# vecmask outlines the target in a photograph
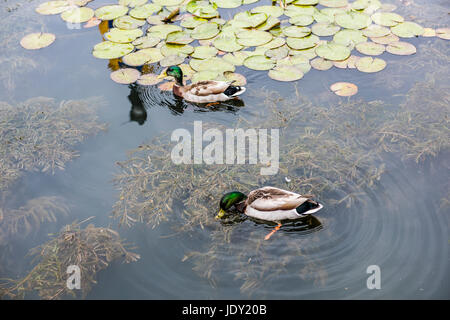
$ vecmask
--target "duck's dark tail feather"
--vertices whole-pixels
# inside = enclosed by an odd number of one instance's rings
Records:
[[[234,97],[239,95],[245,92],[247,88],[239,86],[234,86],[230,85],[224,92],[224,94],[230,97]]]
[[[319,211],[323,206],[319,203],[315,201],[311,200],[308,200],[296,208],[297,213],[301,215],[305,215],[313,213]]]

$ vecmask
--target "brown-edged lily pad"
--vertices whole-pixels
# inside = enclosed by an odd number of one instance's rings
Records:
[[[139,79],[140,75],[141,75],[139,71],[133,68],[123,68],[125,69],[120,69],[111,73],[110,76],[112,80],[118,83],[123,84],[130,84],[135,82]]]
[[[350,96],[354,95],[358,92],[358,88],[355,84],[346,82],[337,82],[330,86],[331,91],[333,91],[336,95],[341,96]]]

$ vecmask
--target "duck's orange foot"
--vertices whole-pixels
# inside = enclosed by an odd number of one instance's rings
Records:
[[[213,103],[209,103],[205,106],[207,107],[211,107],[210,106],[221,104],[218,102],[211,102]]]
[[[269,234],[265,236],[264,240],[269,240],[271,236],[281,228],[282,224],[278,224]]]

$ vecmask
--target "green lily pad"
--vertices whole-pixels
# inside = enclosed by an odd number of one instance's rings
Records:
[[[318,36],[331,36],[337,33],[340,29],[340,27],[336,25],[327,23],[316,23],[311,27],[312,33]]]
[[[267,47],[265,48],[272,49],[277,48],[283,46],[286,42],[287,41],[283,38],[281,37],[278,37],[274,38],[269,42],[263,45],[262,47]]]
[[[365,57],[358,59],[355,64],[357,69],[362,72],[369,73],[373,73],[378,72],[382,70],[386,67],[386,63],[383,59],[377,58],[368,57]]]
[[[289,52],[289,50],[288,48],[283,46],[283,47],[276,48],[274,49],[270,49],[266,51],[265,52],[265,56],[266,56],[274,60],[279,60],[284,58],[288,56]]]
[[[416,23],[412,22],[403,22],[391,28],[392,33],[400,37],[406,38],[410,38],[422,35],[424,31],[423,27],[422,27]]]
[[[118,83],[123,84],[130,84],[136,82],[139,78],[141,74],[138,70],[131,68],[123,68],[125,69],[120,69],[111,73],[110,76],[112,80]]]
[[[298,26],[307,26],[313,23],[314,21],[314,17],[310,15],[306,15],[300,14],[302,15],[296,15],[290,18],[289,21],[290,24]]]
[[[313,16],[312,16],[316,22],[321,23],[334,23],[335,19],[334,18],[334,13],[333,15],[329,14],[325,11],[326,12],[319,11],[315,11],[317,12],[314,12]]]
[[[248,57],[248,54],[247,53],[238,51],[239,52],[229,53],[223,56],[223,59],[228,62],[236,66],[240,66],[243,65],[244,60]]]
[[[277,18],[272,16],[269,16],[265,22],[257,27],[258,30],[267,31],[272,29],[280,25],[281,21]]]
[[[313,59],[313,58],[317,57],[317,55],[315,51],[316,47],[310,47],[312,48],[296,50],[291,49],[290,51],[290,55],[302,55],[309,59]]]
[[[376,43],[383,44],[387,44],[399,41],[399,37],[393,34],[391,34],[381,37],[372,37],[371,40]]]
[[[40,4],[35,10],[36,12],[43,15],[50,15],[59,14],[69,9],[71,9],[70,5],[68,1],[51,1]]]
[[[128,11],[128,7],[120,5],[108,5],[98,8],[95,12],[95,16],[100,19],[103,20],[113,20],[119,17],[126,15]]]
[[[367,37],[363,35],[362,31],[358,30],[350,30],[344,29],[346,30],[341,30],[334,35],[333,40],[336,43],[341,44],[347,46],[353,46],[359,43],[367,41]]]
[[[166,44],[162,45],[160,49],[159,49],[162,55],[167,56],[178,54],[188,55],[193,53],[194,51],[194,47],[190,45]]]
[[[105,39],[106,39],[113,42],[120,43],[130,43],[132,42],[143,35],[143,31],[141,29],[123,30],[125,29],[112,28],[108,32],[104,34]]]
[[[450,40],[450,28],[439,28],[434,32],[436,32],[436,36],[442,39],[449,40]]]
[[[404,18],[401,16],[395,13],[389,12],[376,12],[378,13],[374,13],[371,17],[373,21],[374,22],[379,25],[389,27],[395,26],[400,23],[404,22]]]
[[[138,84],[141,85],[146,86],[151,85],[155,85],[163,81],[163,80],[158,78],[158,75],[154,74],[144,74],[146,75],[141,75],[137,81]]]
[[[160,49],[156,48],[147,48],[145,49],[139,50],[142,51],[146,54],[148,55],[149,59],[147,62],[148,64],[155,63],[160,61],[165,57],[162,53]]]
[[[290,66],[295,67],[299,69],[305,74],[310,71],[311,67],[310,63],[308,58],[302,54],[297,54],[292,56],[291,56],[277,61],[276,65],[277,67],[282,66]]]
[[[307,27],[294,26],[290,26],[282,29],[283,34],[287,37],[300,38],[305,37],[311,34],[311,29]]]
[[[151,27],[147,30],[147,34],[150,35],[154,37],[158,37],[161,39],[166,39],[167,35],[172,32],[178,31],[182,31],[182,28],[176,25],[164,24],[160,25],[156,25]]]
[[[94,15],[94,11],[90,8],[84,7],[80,7],[82,8],[76,8],[67,10],[62,13],[61,14],[61,18],[65,21],[71,23],[81,23],[86,22],[91,19]]]
[[[344,7],[348,5],[348,1],[346,0],[320,0],[319,3],[320,4],[324,6],[333,8]]]
[[[284,9],[278,6],[264,5],[266,6],[261,6],[253,8],[251,11],[251,13],[264,13],[268,16],[278,17],[284,14]]]
[[[242,0],[212,0],[212,2],[216,4],[218,8],[228,8],[226,9],[232,8],[236,8],[242,5]]]
[[[194,15],[199,17],[202,18],[214,18],[219,16],[219,14],[217,10],[217,6],[216,4],[212,4],[208,1],[202,0],[192,0],[187,4],[186,9],[186,10]]]
[[[291,48],[297,50],[307,49],[310,48],[314,47],[319,43],[320,39],[318,36],[314,35],[309,35],[309,36],[301,38],[294,38],[288,37],[286,40],[287,45]]]
[[[340,26],[347,29],[352,29],[356,30],[365,28],[369,26],[371,24],[372,20],[369,16],[363,13],[357,12],[348,12],[343,14],[339,14],[335,16],[335,23]]]
[[[308,15],[312,16],[316,11],[317,9],[313,6],[302,6],[290,5],[285,9],[284,14],[285,15],[291,18],[298,15]]]
[[[272,69],[275,65],[275,63],[269,58],[263,55],[255,55],[249,57],[245,59],[243,64],[248,68],[254,70],[268,70]]]
[[[264,13],[253,13],[246,11],[235,14],[233,20],[240,23],[237,25],[242,28],[255,28],[261,25],[267,20],[268,16]]]
[[[234,84],[232,85],[241,86],[245,86],[247,83],[246,77],[241,74],[232,72],[225,72],[224,75],[227,81],[231,82]]]
[[[105,59],[114,59],[122,57],[134,50],[134,45],[127,43],[128,44],[117,43],[109,41],[104,41],[94,46],[93,54],[96,58]]]
[[[194,58],[199,59],[205,59],[213,57],[217,55],[218,51],[215,47],[207,46],[197,46],[199,47],[195,47],[194,52],[190,55]]]
[[[222,32],[218,37],[214,39],[213,44],[217,49],[226,52],[233,52],[241,50],[244,47],[238,43],[236,37],[234,33],[224,33]]]
[[[182,20],[180,24],[182,27],[187,28],[193,29],[194,28],[201,24],[208,22],[208,20],[203,18],[201,18],[194,16],[189,16]]]
[[[319,0],[296,0],[294,5],[303,6],[315,5],[319,3]]]
[[[145,20],[137,19],[127,15],[116,18],[113,22],[113,26],[117,28],[128,30],[139,28],[143,26],[146,22]]]
[[[362,30],[363,35],[370,38],[375,37],[382,37],[390,34],[391,32],[389,28],[374,24],[373,24]]]
[[[185,56],[184,55],[176,54],[174,55],[170,55],[165,57],[159,61],[160,65],[164,67],[167,67],[181,64],[184,62],[185,58]]]
[[[402,42],[398,41],[399,42],[393,42],[389,44],[386,48],[386,51],[392,54],[399,55],[410,55],[415,54],[417,50],[415,46],[411,44],[406,42]]]
[[[273,39],[273,36],[269,33],[265,31],[257,30],[250,30],[246,31],[243,31],[237,34],[237,43],[243,46],[248,46],[246,47],[255,46],[260,46],[265,44],[269,42]]]
[[[321,57],[326,59],[335,61],[344,60],[350,56],[351,52],[351,50],[345,46],[340,44],[334,43],[327,43],[325,44],[319,45],[316,49],[316,51],[317,55]]]
[[[162,8],[161,6],[153,3],[149,3],[141,6],[136,7],[130,11],[129,15],[135,18],[140,19],[146,19],[155,13],[159,12]]]
[[[55,35],[50,33],[32,33],[27,35],[21,39],[20,43],[22,47],[28,50],[35,50],[43,48],[48,46],[52,44],[55,40]]]
[[[203,23],[205,24],[201,24],[194,28],[191,34],[191,37],[198,40],[203,39],[210,39],[214,37],[219,34],[220,30],[218,25],[215,23]]]
[[[138,38],[131,43],[136,46],[137,49],[141,49],[150,48],[156,46],[160,41],[160,39],[156,37],[148,36],[149,35],[142,37]]]
[[[176,31],[169,33],[166,38],[166,43],[173,44],[188,44],[195,40],[190,36],[190,35],[183,31]]]
[[[324,59],[320,57],[318,57],[310,61],[311,66],[314,68],[314,69],[323,71],[328,70],[333,67],[333,63],[331,61]]]
[[[119,0],[119,2],[118,3],[123,6],[127,6],[133,8],[137,6],[141,6],[145,4],[149,0]]]
[[[193,69],[200,72],[201,71],[215,71],[221,73],[223,73],[227,71],[234,72],[236,67],[232,64],[220,58],[216,57],[206,59],[202,60],[198,59],[192,59],[189,63],[192,69]]]
[[[160,15],[152,15],[145,19],[151,25],[160,25],[165,24],[164,20],[165,18],[164,16]]]
[[[141,66],[150,61],[151,57],[149,53],[144,50],[138,50],[140,51],[133,52],[126,55],[122,57],[122,61],[126,64],[130,66]]]
[[[356,50],[363,54],[367,55],[376,56],[380,55],[385,52],[386,49],[384,45],[375,43],[373,42],[363,42],[361,43],[360,43],[355,46]]]
[[[196,83],[201,81],[218,80],[222,75],[223,74],[217,71],[213,71],[205,70],[206,71],[201,71],[194,74],[191,79],[192,83]]]
[[[334,61],[333,64],[336,67],[342,69],[347,69],[345,68],[354,69],[356,68],[356,63],[361,57],[353,55],[351,55],[351,56],[344,60],[340,61]]]
[[[291,66],[277,66],[268,72],[269,77],[275,80],[280,81],[288,82],[291,81],[295,81],[301,79],[304,75],[304,73],[298,68]]]
[[[183,0],[152,0],[153,2],[154,3],[159,5],[162,6],[170,7],[171,6],[177,6],[183,3],[185,1]]]

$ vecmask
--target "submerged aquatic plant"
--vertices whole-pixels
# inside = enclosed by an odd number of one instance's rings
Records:
[[[140,259],[139,255],[132,253],[116,231],[108,228],[96,227],[91,224],[82,229],[79,222],[66,226],[57,234],[53,235],[51,240],[44,244],[31,250],[30,254],[36,259],[36,266],[23,278],[18,280],[4,279],[0,286],[0,296],[12,298],[23,298],[35,290],[42,299],[60,299],[66,297],[76,297],[78,292],[84,297],[88,294],[92,286],[96,281],[96,275],[114,261],[119,260],[128,263]],[[81,290],[72,290],[67,287],[67,267],[74,264],[81,269]]]

